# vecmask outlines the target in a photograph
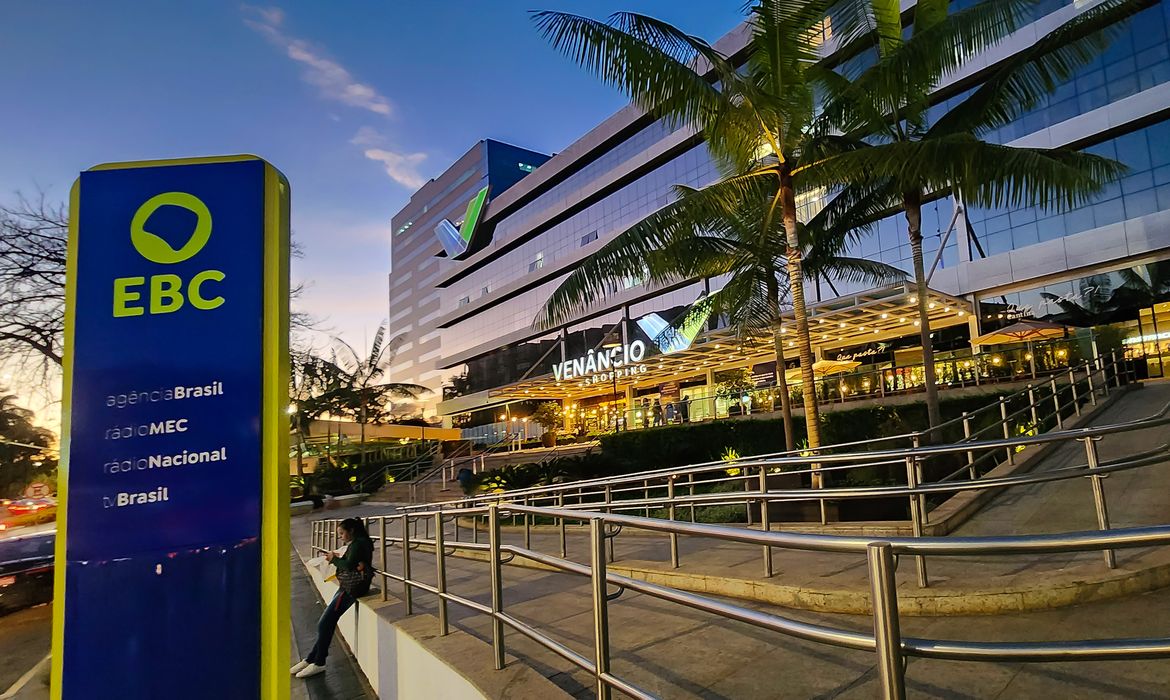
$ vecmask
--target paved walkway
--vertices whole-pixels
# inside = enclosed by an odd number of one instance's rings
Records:
[[[610,605],[614,673],[659,696],[667,698],[870,698],[878,694],[873,655],[805,642],[629,592]],[[912,659],[906,671],[911,696],[949,698],[1030,698],[1059,693],[1064,698],[1165,698],[1170,687],[1170,664],[1165,661],[1040,664],[978,664]],[[1119,637],[1170,636],[1170,588],[1121,599],[1040,612],[990,616],[902,617],[903,635],[943,639],[1018,641]],[[505,575],[505,609],[589,657],[592,637],[591,600],[586,580],[569,575],[508,566]],[[1019,489],[1005,494],[959,531],[964,535],[1081,530],[1096,527],[1088,481],[1076,480]],[[1034,586],[1106,571],[1099,554],[1032,557],[930,558],[932,589],[966,593],[987,586]],[[1161,465],[1109,477],[1105,484],[1115,527],[1170,522],[1170,470]],[[788,586],[868,591],[866,568],[861,556],[775,551],[775,581]],[[682,537],[682,572],[722,578],[761,579],[761,548]],[[592,697],[590,677],[534,643],[514,633],[507,635],[507,648],[575,697]],[[666,536],[625,532],[616,539],[617,567],[669,568]],[[1106,410],[1095,422],[1110,423],[1150,415],[1170,401],[1170,383],[1152,383]],[[454,592],[487,604],[487,567],[482,561],[448,558],[449,587]],[[739,599],[741,605],[809,621],[862,631],[872,628],[869,616],[797,611]],[[1166,430],[1147,430],[1101,441],[1102,460],[1146,449],[1166,441]],[[481,615],[452,606],[454,624],[486,640],[491,627]],[[1161,552],[1139,551],[1118,552],[1120,573],[1139,570]],[[1083,451],[1065,448],[1051,455],[1038,469],[1083,462]],[[570,529],[569,559],[588,562],[583,529]],[[533,533],[533,548],[558,555],[559,539],[553,530]],[[413,570],[424,582],[433,583],[433,555],[419,550]],[[294,542],[307,552],[310,516],[293,520]],[[914,568],[907,562],[899,571],[900,596],[915,593]],[[370,515],[392,511],[393,507],[359,506],[330,516]],[[416,591],[416,603],[422,613],[435,611],[433,596]],[[397,571],[401,550],[390,549],[390,571]],[[504,542],[521,543],[522,533],[508,530]]]
[[[309,679],[291,678],[291,700],[366,700],[377,697],[369,687],[353,659],[344,647],[341,635],[337,635],[331,648],[325,673]],[[297,555],[293,551],[291,566],[290,596],[292,659],[290,666],[304,657],[311,650],[316,638],[316,624],[324,605]]]
[[[659,697],[720,699],[745,698],[871,698],[878,695],[873,655],[806,642],[629,592],[609,605],[614,673]],[[980,664],[911,659],[907,669],[907,686],[912,697],[959,698],[1030,698],[1059,693],[1063,700],[1078,698],[1164,699],[1170,683],[1170,664],[1164,661],[1039,664]],[[903,635],[932,638],[995,641],[1028,641],[1106,637],[1164,636],[1170,633],[1170,589],[1125,599],[1044,612],[1003,616],[902,618]],[[504,578],[504,609],[585,655],[591,656],[592,632],[591,600],[587,580],[562,574],[506,566]],[[591,677],[529,640],[509,631],[506,635],[506,648],[574,697],[593,698]],[[448,590],[488,605],[488,571],[485,562],[448,558]],[[796,612],[754,602],[733,601],[746,607],[857,631],[869,631],[872,623],[868,616]],[[490,640],[490,625],[483,615],[451,605],[451,624],[484,640]],[[422,581],[434,585],[432,559],[420,552],[414,560],[413,572]],[[302,552],[308,550],[309,518],[294,520],[295,539]],[[416,611],[434,614],[437,609],[432,595],[415,591]],[[356,506],[343,515],[368,515],[371,509]],[[400,592],[392,582],[391,594]]]

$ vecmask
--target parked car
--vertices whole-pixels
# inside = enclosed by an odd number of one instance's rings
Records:
[[[53,594],[53,577],[55,533],[49,532],[8,538],[0,540],[0,614],[5,614],[16,610],[51,601]]]
[[[9,503],[6,507],[8,514],[0,522],[0,531],[26,525],[30,525],[54,521],[56,517],[57,504],[55,500],[50,498],[36,498],[34,499],[23,499]]]

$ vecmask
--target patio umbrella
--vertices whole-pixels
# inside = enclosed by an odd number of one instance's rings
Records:
[[[846,372],[860,366],[861,362],[855,361],[819,360],[814,363],[812,367],[814,375],[818,377],[823,377]],[[786,371],[785,376],[788,382],[801,382],[800,368],[794,368]]]
[[[972,340],[972,345],[982,345],[1005,344],[1024,342],[1028,343],[1028,352],[1032,379],[1036,377],[1034,356],[1032,352],[1033,341],[1065,337],[1069,328],[1063,325],[1044,321],[1032,320],[1023,320],[1000,329],[986,333]]]

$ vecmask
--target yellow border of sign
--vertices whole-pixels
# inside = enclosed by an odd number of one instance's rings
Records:
[[[262,459],[261,586],[261,623],[260,696],[266,699],[287,700],[291,691],[287,668],[290,656],[289,587],[289,482],[287,470],[288,437],[285,409],[288,401],[289,245],[290,184],[274,166],[256,155],[237,155],[113,163],[94,166],[91,171],[224,163],[254,160],[264,162],[264,259],[262,355],[263,370],[262,435]],[[65,611],[65,565],[74,334],[80,178],[71,187],[68,248],[67,246],[61,435],[58,487],[58,520],[55,553],[54,599],[50,698],[61,700],[62,694]]]

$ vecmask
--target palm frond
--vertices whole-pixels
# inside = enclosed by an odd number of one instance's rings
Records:
[[[1080,68],[1097,58],[1128,26],[1127,19],[1151,5],[1151,0],[1106,0],[1058,27],[1027,48],[997,66],[994,72],[978,89],[936,121],[930,131],[933,135],[965,132],[986,133],[1014,120],[1037,105],[1042,98],[1073,77]]]
[[[1127,166],[1115,160],[1083,152],[1058,149],[1015,148],[980,142],[972,139],[970,143],[957,149],[965,160],[956,161],[955,173],[950,179],[965,202],[986,207],[1017,207],[1034,206],[1046,209],[1054,207],[1074,207],[1086,203],[1103,188],[1104,184],[1116,180],[1128,171]]]
[[[952,134],[918,141],[889,143],[840,155],[821,165],[815,175],[822,180],[851,182],[868,186],[886,179],[899,191],[935,192],[953,188],[970,204],[982,206],[1075,206],[1086,201],[1106,184],[1126,172],[1126,167],[1117,161],[1085,153],[1060,149],[1016,148],[987,143],[970,134]]]
[[[857,105],[870,101],[873,109],[885,114],[895,124],[907,119],[913,124],[920,124],[929,102],[929,96],[945,77],[962,67],[969,60],[1002,40],[1028,20],[1033,0],[986,0],[946,17],[925,28],[916,28],[910,40],[884,45],[878,61],[855,79],[851,90],[837,92],[834,101],[826,105],[826,113],[842,121],[842,129],[855,128],[859,122]]]
[[[399,398],[405,398],[416,399],[431,392],[429,388],[421,385],[409,383],[389,383],[382,384],[377,387],[386,394]]]
[[[624,288],[624,281],[632,278],[660,282],[688,275],[699,264],[692,260],[682,260],[660,253],[680,241],[701,236],[712,230],[717,230],[741,201],[764,188],[774,179],[770,171],[754,171],[741,176],[727,178],[702,189],[679,188],[680,198],[655,212],[617,236],[575,268],[549,297],[535,320],[537,328],[550,328],[571,318],[575,312],[598,302]],[[717,242],[709,241],[704,245],[715,246]]]
[[[820,256],[814,248],[807,257],[805,264],[810,273],[824,279],[838,280],[852,284],[866,284],[872,286],[879,286],[904,281],[907,277],[907,273],[901,269],[883,262],[861,258],[835,255],[831,256]]]
[[[871,0],[871,6],[873,11],[875,32],[880,56],[887,55],[896,49],[903,42],[901,15],[901,0]]]
[[[555,48],[607,84],[619,89],[644,111],[663,116],[674,126],[691,123],[700,124],[719,111],[723,98],[719,90],[703,75],[696,71],[695,59],[701,56],[720,73],[726,70],[727,60],[702,40],[688,35],[658,20],[631,13],[618,13],[605,22],[565,12],[539,11],[531,14],[539,31]]]

